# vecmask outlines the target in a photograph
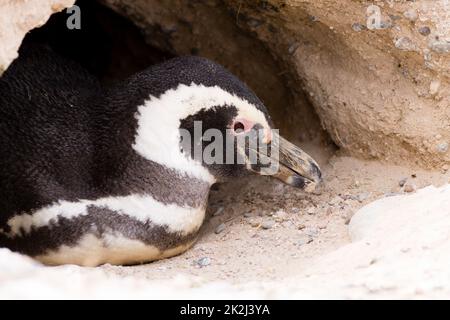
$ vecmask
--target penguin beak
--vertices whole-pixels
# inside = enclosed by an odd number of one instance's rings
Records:
[[[308,192],[313,192],[320,183],[321,181],[321,172],[319,167],[315,160],[300,148],[280,136],[277,138],[279,145],[278,159],[279,165],[278,172],[273,175],[276,178],[291,186],[303,189]],[[273,139],[271,143],[275,143]],[[276,153],[275,156],[271,158],[276,158]]]
[[[259,174],[270,175],[278,179],[291,186],[303,189],[307,192],[313,192],[322,180],[320,168],[314,159],[301,149],[280,136],[274,134],[269,144],[271,149],[270,156],[266,158],[271,163],[270,167],[259,167]]]

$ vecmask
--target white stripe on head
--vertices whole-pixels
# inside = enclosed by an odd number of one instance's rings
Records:
[[[216,86],[208,87],[192,83],[188,86],[183,84],[162,94],[159,98],[152,96],[146,101],[144,105],[139,107],[136,115],[138,126],[135,142],[133,146],[134,150],[147,159],[188,174],[211,183],[215,183],[215,178],[198,162],[184,155],[180,150],[180,134],[179,129],[181,120],[202,110],[207,110],[214,107],[227,105],[236,107],[238,113],[237,117],[249,119],[261,124],[268,129],[270,127],[263,112],[247,101]]]
[[[143,222],[149,221],[157,225],[167,225],[169,232],[180,232],[183,234],[188,234],[198,229],[203,222],[205,211],[204,207],[193,208],[189,207],[183,207],[173,204],[164,204],[157,201],[148,195],[129,195],[131,196],[102,198],[95,200],[81,200],[77,202],[60,201],[52,205],[40,209],[31,214],[23,214],[17,215],[8,220],[7,224],[11,228],[11,232],[5,233],[10,237],[14,237],[22,235],[22,231],[26,234],[31,232],[32,229],[47,226],[52,222],[56,223],[60,217],[70,219],[79,216],[84,216],[88,215],[88,206],[102,207],[115,212],[115,213],[129,216]]]

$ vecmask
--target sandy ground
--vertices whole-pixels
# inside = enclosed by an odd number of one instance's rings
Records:
[[[448,298],[450,294],[450,273],[448,269],[450,246],[450,216],[448,212],[450,187],[417,189],[431,185],[440,186],[448,183],[450,175],[446,172],[432,172],[373,161],[360,160],[313,145],[303,147],[318,160],[324,173],[324,186],[317,194],[307,194],[266,177],[256,177],[222,185],[211,192],[209,215],[198,241],[191,250],[177,257],[144,265],[126,267],[106,265],[95,268],[72,266],[46,267],[5,249],[0,249],[0,299],[27,298],[52,299],[251,299],[388,299],[411,298],[415,299]]]
[[[322,148],[314,144],[302,147],[318,160],[324,174],[324,185],[318,194],[307,194],[280,183],[268,177],[256,177],[221,185],[210,193],[209,217],[205,223],[199,240],[191,250],[177,257],[140,266],[124,267],[106,265],[101,267],[102,271],[116,275],[134,275],[151,280],[171,279],[181,274],[190,277],[199,277],[205,281],[224,280],[233,284],[241,284],[247,282],[277,281],[301,274],[319,258],[349,243],[348,224],[351,217],[361,207],[374,200],[399,194],[415,192],[414,189],[432,185],[439,186],[449,181],[450,174],[445,172],[433,172],[382,163],[357,159]]]

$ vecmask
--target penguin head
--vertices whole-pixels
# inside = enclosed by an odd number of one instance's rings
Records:
[[[139,128],[134,148],[145,157],[171,168],[213,183],[224,181],[250,174],[271,175],[290,185],[312,191],[322,178],[319,167],[312,157],[293,144],[282,138],[275,129],[266,107],[251,89],[223,67],[207,59],[196,57],[183,57],[171,60],[159,66],[158,73],[164,83],[157,83],[162,93],[157,97],[153,97],[138,109],[138,120]]]

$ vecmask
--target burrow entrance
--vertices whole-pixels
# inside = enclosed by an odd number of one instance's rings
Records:
[[[68,30],[66,24],[70,14],[65,11],[53,15],[43,27],[34,30],[25,38],[24,42],[37,41],[47,44],[60,54],[78,62],[106,84],[122,80],[136,72],[152,65],[179,55],[200,55],[211,59],[222,64],[250,86],[265,103],[276,125],[286,137],[301,143],[313,139],[329,145],[333,144],[326,133],[321,127],[319,119],[305,93],[297,87],[292,91],[293,83],[292,74],[274,58],[261,42],[239,28],[235,17],[224,8],[215,6],[202,8],[205,18],[200,22],[187,15],[182,19],[168,16],[150,26],[143,27],[139,17],[125,17],[99,1],[79,0],[75,3],[81,8],[81,29]],[[114,8],[123,12],[128,12],[126,7]]]

